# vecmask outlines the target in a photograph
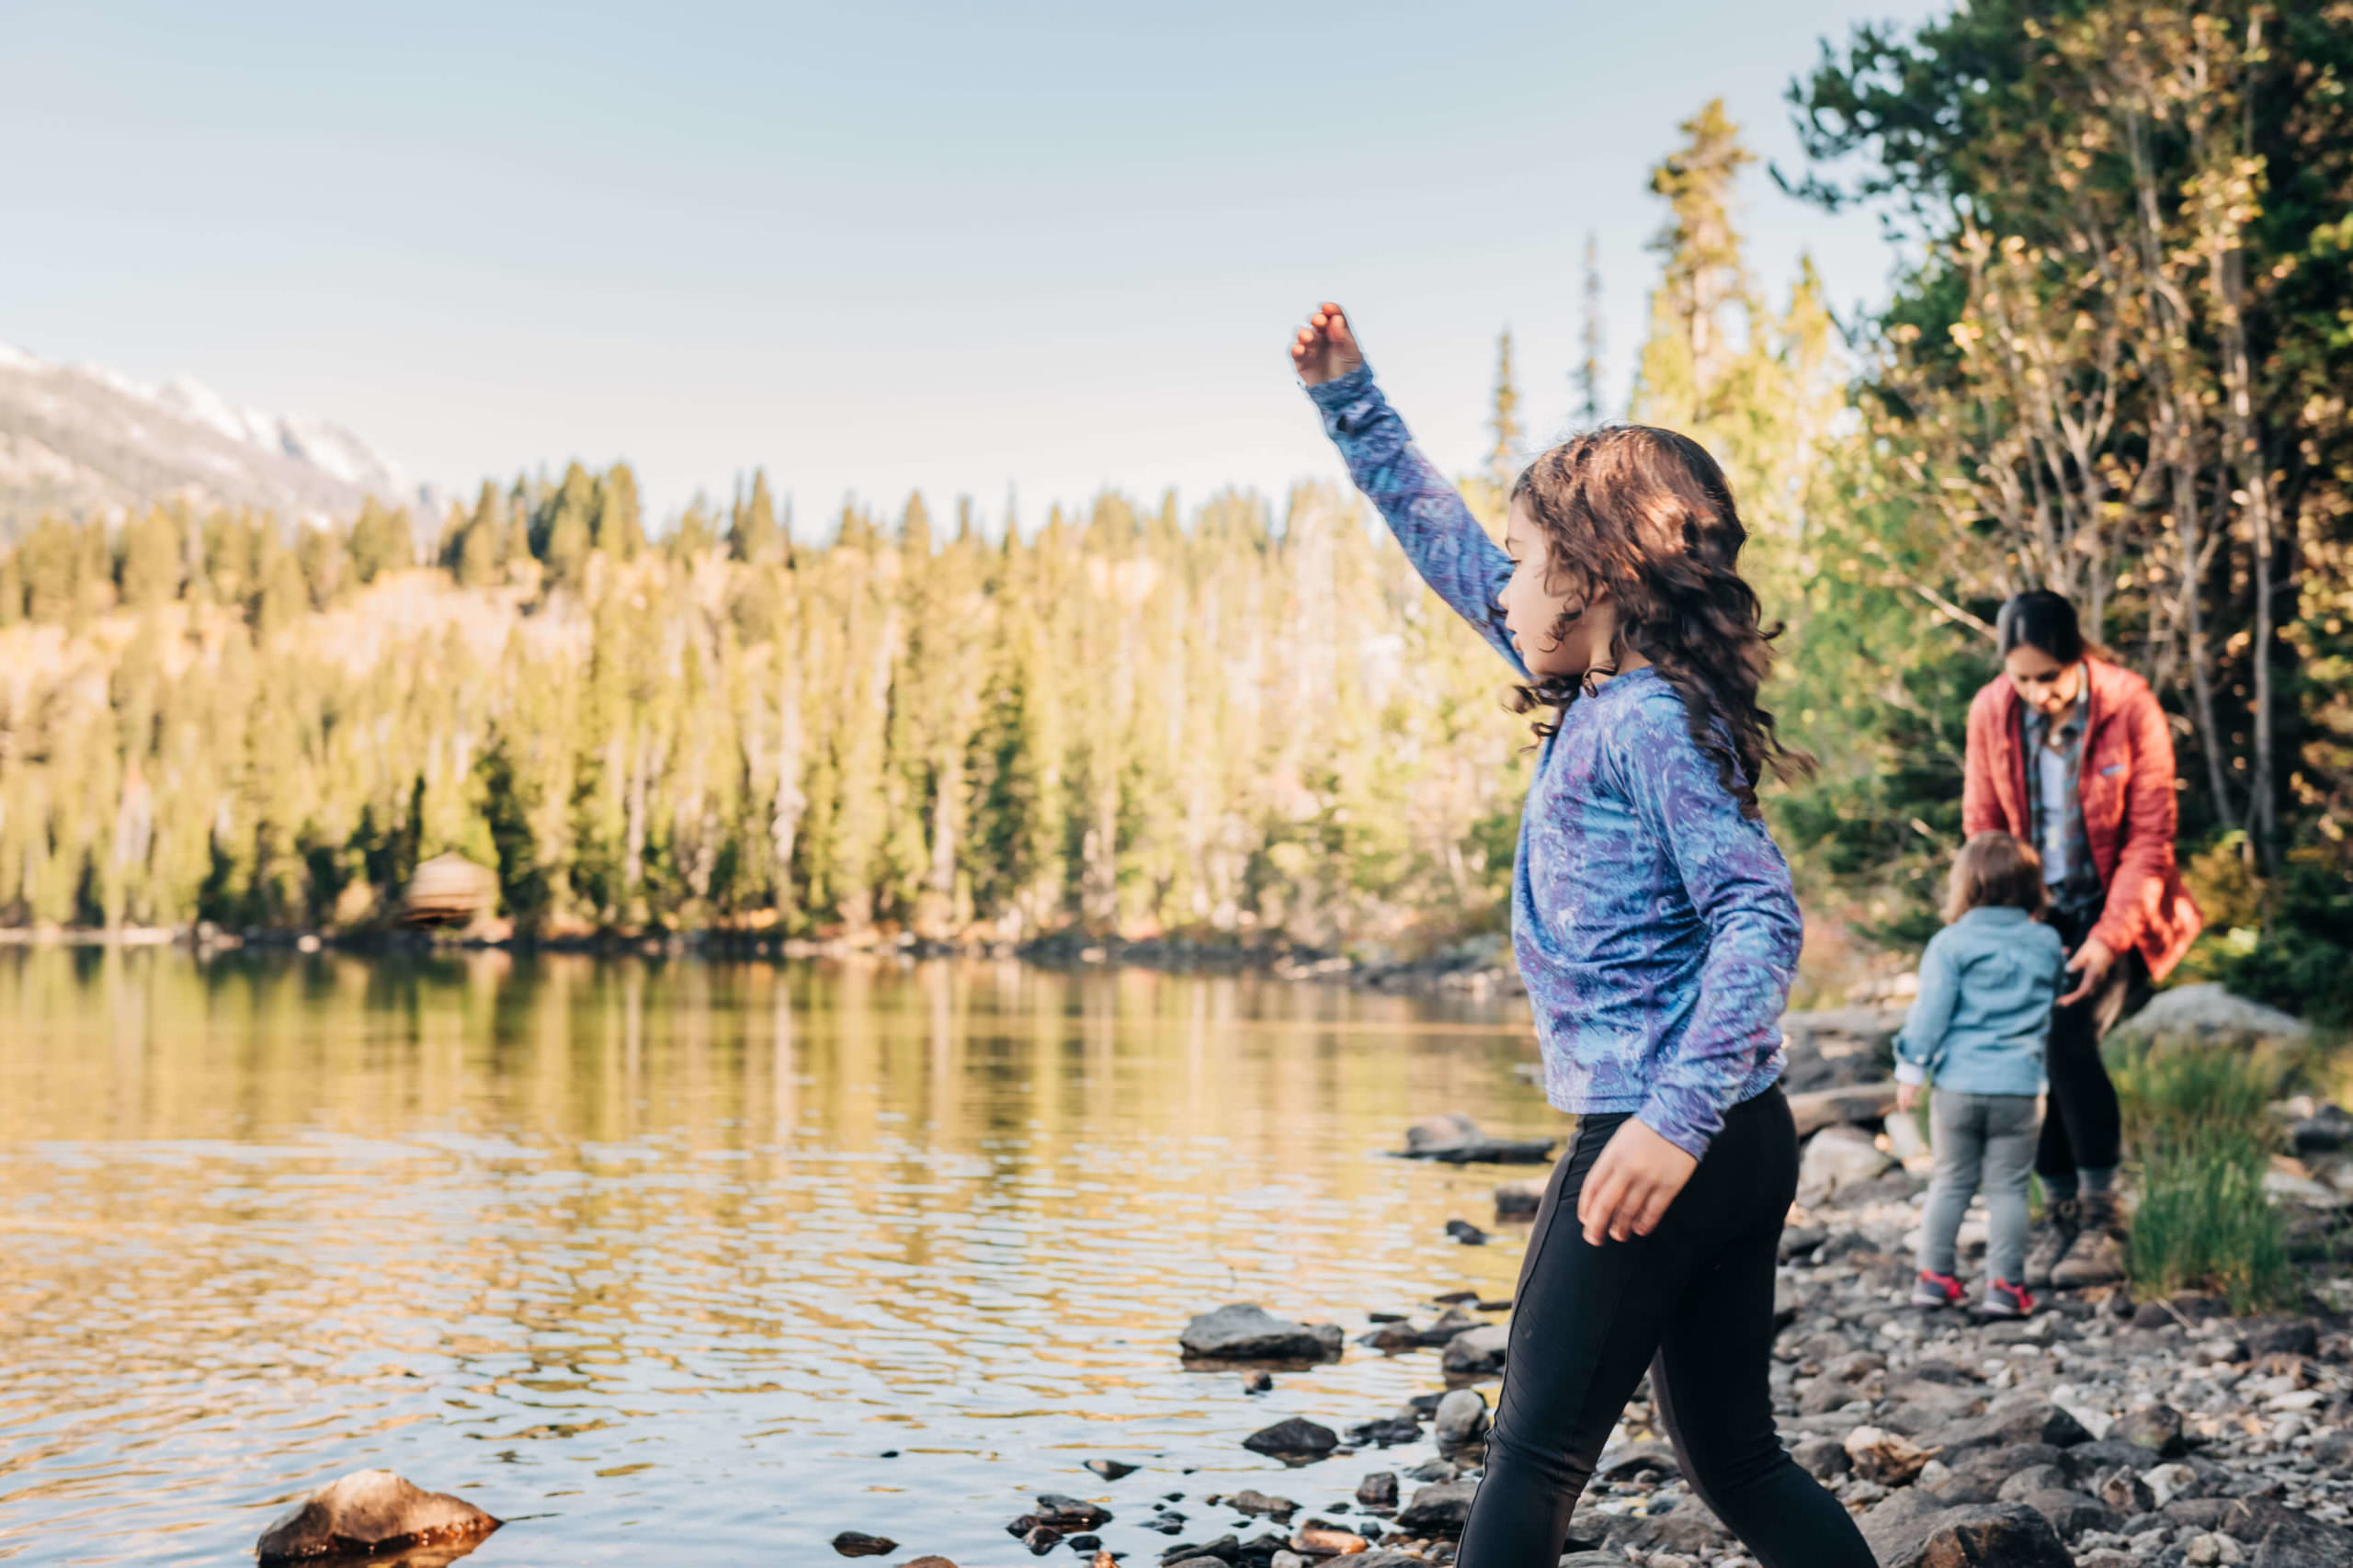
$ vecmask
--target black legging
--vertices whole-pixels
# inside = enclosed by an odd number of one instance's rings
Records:
[[[1844,1507],[1789,1458],[1776,1436],[1768,1379],[1777,1244],[1796,1186],[1797,1144],[1790,1109],[1778,1086],[1733,1108],[1690,1179],[1651,1236],[1589,1246],[1574,1214],[1580,1185],[1624,1115],[1583,1116],[1540,1203],[1522,1267],[1494,1430],[1457,1560],[1460,1568],[1556,1568],[1576,1501],[1623,1406],[1649,1367],[1656,1408],[1693,1490],[1768,1568],[1874,1568],[1873,1557]]]
[[[2077,1169],[2113,1169],[2120,1158],[2120,1117],[2118,1096],[2101,1057],[2100,1041],[2137,994],[2146,992],[2146,966],[2136,949],[2117,956],[2099,989],[2080,1003],[2054,1007],[2048,1038],[2045,1069],[2049,1083],[2049,1112],[2043,1120],[2034,1165],[2040,1177],[2072,1188]],[[2086,937],[2093,922],[2053,911],[2050,920],[2072,955]],[[2072,974],[2060,983],[2063,994],[2076,983]]]

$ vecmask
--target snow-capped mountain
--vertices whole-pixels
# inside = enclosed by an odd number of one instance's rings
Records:
[[[242,405],[188,376],[153,386],[101,367],[56,365],[0,343],[0,539],[20,533],[46,513],[77,517],[112,514],[167,499],[263,509],[285,518],[318,521],[351,515],[369,495],[403,505],[418,502],[418,489],[357,435],[324,419],[271,414]]]

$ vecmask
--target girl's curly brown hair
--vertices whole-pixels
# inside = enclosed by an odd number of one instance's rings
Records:
[[[1763,626],[1758,597],[1738,573],[1738,554],[1747,537],[1722,470],[1701,445],[1674,431],[1630,424],[1582,434],[1546,451],[1522,472],[1510,494],[1514,506],[1525,502],[1547,549],[1548,586],[1568,586],[1574,600],[1552,630],[1558,638],[1581,617],[1596,588],[1607,590],[1617,609],[1618,642],[1646,656],[1683,699],[1694,744],[1717,762],[1720,780],[1748,819],[1759,816],[1756,785],[1767,767],[1784,779],[1812,772],[1813,759],[1780,744],[1772,713],[1757,702],[1781,625]],[[1540,737],[1557,730],[1557,717],[1580,693],[1567,682],[1548,680],[1517,687],[1513,710],[1555,709],[1555,722],[1535,723]],[[1598,653],[1587,677],[1613,673],[1619,647]]]

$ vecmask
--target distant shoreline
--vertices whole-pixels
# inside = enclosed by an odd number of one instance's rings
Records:
[[[745,961],[864,958],[904,961],[949,958],[1010,960],[1062,970],[1138,968],[1176,973],[1253,973],[1398,993],[1443,993],[1484,1000],[1525,994],[1505,941],[1473,937],[1415,960],[1370,960],[1286,940],[1121,939],[1065,931],[1029,940],[954,941],[908,936],[864,939],[779,937],[772,933],[728,931],[574,934],[542,937],[394,928],[341,932],[269,928],[235,932],[200,926],[0,927],[0,948],[182,948],[199,957],[236,952],[401,956],[481,951],[669,959],[688,957]]]

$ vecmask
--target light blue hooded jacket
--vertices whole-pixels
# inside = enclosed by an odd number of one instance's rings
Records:
[[[2017,907],[1973,908],[1931,939],[1920,962],[1918,993],[1896,1043],[1898,1081],[1917,1084],[1932,1074],[1938,1087],[1977,1094],[2033,1096],[2045,1091],[2044,1046],[2066,956],[2058,933]]]

